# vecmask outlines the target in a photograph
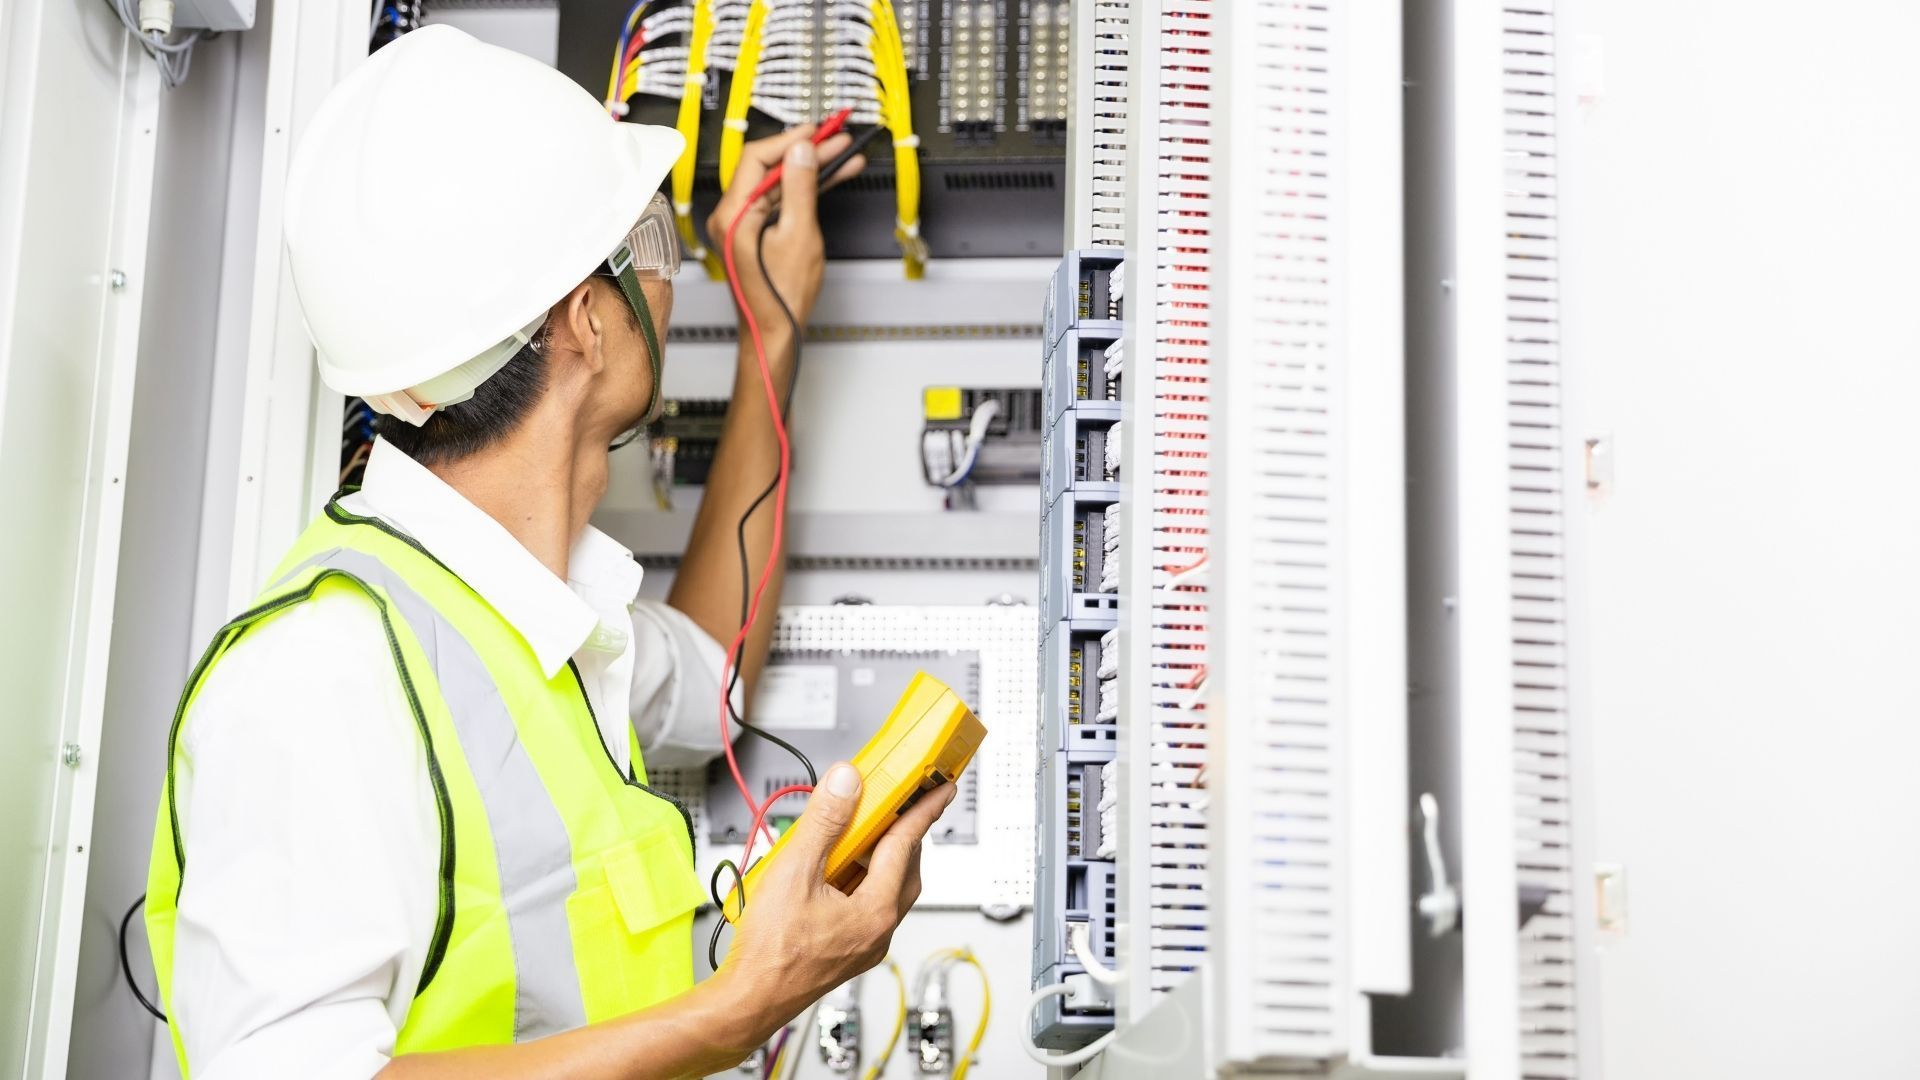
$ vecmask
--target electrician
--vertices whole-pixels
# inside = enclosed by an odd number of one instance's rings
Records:
[[[825,855],[851,818],[861,780],[846,763],[828,771],[715,976],[694,985],[691,920],[702,897],[685,809],[649,788],[631,713],[657,729],[694,716],[722,737],[719,646],[741,627],[735,525],[764,484],[775,446],[757,364],[743,362],[704,502],[668,604],[630,614],[641,573],[627,551],[586,523],[608,484],[609,445],[660,410],[661,353],[680,250],[659,186],[684,145],[674,130],[613,122],[594,98],[551,68],[443,27],[425,27],[380,50],[325,98],[292,162],[285,191],[285,233],[293,276],[325,383],[383,413],[362,489],[335,499],[296,542],[255,605],[219,631],[181,698],[151,863],[147,922],[176,1054],[192,1079],[506,1076],[644,1078],[701,1075],[733,1066],[825,992],[879,961],[919,889],[918,844],[953,792],[922,800],[892,826],[851,896],[823,883]],[[845,137],[814,147],[806,127],[750,145],[715,219],[724,221],[772,166],[785,160],[778,222],[765,234],[768,280],[746,285],[782,385],[791,377],[780,297],[804,320],[821,287],[823,242],[815,215],[818,154],[837,154]],[[747,530],[751,564],[767,557],[773,521],[764,510]],[[752,267],[764,205],[748,211],[737,262]],[[750,681],[769,646],[769,618],[753,634],[743,664]]]

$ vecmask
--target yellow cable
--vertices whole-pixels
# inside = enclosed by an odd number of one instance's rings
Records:
[[[690,254],[704,264],[711,279],[720,281],[724,276],[724,269],[718,255],[700,243],[692,218],[692,193],[697,156],[702,91],[706,83],[709,45],[714,27],[712,0],[695,0],[687,66],[676,126],[685,141],[685,149],[673,167],[671,188],[677,229]]]
[[[730,184],[742,154],[749,111],[760,58],[764,25],[771,9],[767,0],[753,0],[749,8],[730,86],[721,135],[719,161],[722,190]]]
[[[981,1016],[964,1053],[960,1055],[950,1080],[964,1080],[983,1039],[989,1021],[991,1009],[991,995],[987,972],[982,964],[970,949],[961,949],[955,962],[971,965],[980,976],[982,995]]]
[[[916,280],[923,277],[927,255],[925,242],[919,235],[919,210],[921,183],[917,152],[918,139],[913,132],[910,95],[903,42],[891,0],[872,0],[870,9],[874,30],[870,46],[874,56],[882,120],[893,136],[897,209],[895,239],[901,247],[905,277]]]
[[[908,1014],[907,990],[903,974],[897,962],[888,956],[886,963],[896,983],[898,994],[898,1008],[895,1023],[882,1052],[869,1066],[862,1080],[878,1080],[896,1047],[904,1030]]]
[[[636,4],[628,16],[624,35],[616,40],[613,61],[610,69],[607,106],[610,113],[614,111],[615,107],[633,95],[630,93],[616,97],[616,91],[621,88],[623,72],[622,67],[623,60],[622,45],[626,39],[630,39],[646,7],[650,6],[650,2]]]
[[[637,94],[644,54],[644,51],[635,57],[634,62],[627,68],[621,89],[621,101],[627,101]]]

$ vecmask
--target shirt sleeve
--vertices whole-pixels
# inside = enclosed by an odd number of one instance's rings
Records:
[[[722,646],[682,611],[660,601],[636,601],[632,608],[634,661],[630,709],[643,760],[648,768],[686,768],[704,765],[721,753],[719,699],[720,675],[725,655]],[[741,731],[736,724],[730,728],[730,737],[737,738]],[[737,686],[733,697],[737,709],[742,697]]]
[[[293,1080],[363,1080],[385,1066],[413,998],[437,914],[438,821],[416,723],[400,687],[377,612],[351,595],[324,593],[245,634],[208,676],[184,729],[175,787],[187,866],[179,899],[171,1000],[195,1080],[271,1076]]]

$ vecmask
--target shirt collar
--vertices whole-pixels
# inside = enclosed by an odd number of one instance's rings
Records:
[[[563,582],[498,522],[425,467],[383,439],[376,439],[367,463],[359,496],[367,510],[415,539],[479,595],[527,641],[549,680],[593,637],[610,607],[627,608],[637,594],[642,571],[627,549],[589,525],[576,540],[569,557],[569,581]]]

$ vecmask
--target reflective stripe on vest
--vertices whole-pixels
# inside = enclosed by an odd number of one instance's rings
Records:
[[[357,550],[336,548],[312,557],[274,583],[276,590],[303,572],[317,567],[339,569],[386,591],[428,658],[466,759],[471,764],[492,833],[516,970],[514,1035],[520,1042],[584,1025],[585,1015],[564,906],[576,886],[566,827],[521,743],[499,688],[464,635],[382,562]]]

